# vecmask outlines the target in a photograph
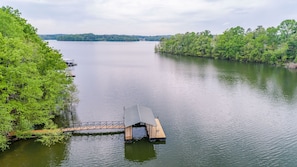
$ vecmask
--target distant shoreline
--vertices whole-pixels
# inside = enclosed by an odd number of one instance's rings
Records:
[[[160,35],[152,36],[132,35],[97,35],[90,33],[86,34],[52,34],[38,35],[44,40],[48,40],[67,41],[108,41],[121,42],[121,41],[125,42],[132,41],[159,41],[164,38],[168,38],[172,35]]]

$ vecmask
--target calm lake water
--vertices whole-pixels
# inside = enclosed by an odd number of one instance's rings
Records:
[[[60,50],[64,57],[74,59],[78,65],[73,70],[79,91],[80,102],[76,108],[76,118],[80,121],[123,120],[123,107],[138,104],[150,107],[161,122],[168,139],[165,144],[154,144],[142,141],[131,144],[124,144],[124,134],[106,135],[91,135],[73,136],[64,144],[58,144],[49,148],[31,140],[17,142],[13,144],[9,150],[0,154],[0,167],[21,166],[25,167],[62,166],[72,167],[89,166],[202,166],[210,167],[267,166],[271,167],[276,166],[288,167],[297,165],[297,100],[296,96],[297,80],[297,73],[286,69],[257,64],[246,64],[205,59],[154,54],[155,42],[67,42],[49,41],[50,45]]]

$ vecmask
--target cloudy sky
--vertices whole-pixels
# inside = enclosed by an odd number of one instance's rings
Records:
[[[221,33],[230,27],[241,26],[246,29],[249,28],[255,29],[259,24],[265,27],[277,26],[282,21],[286,19],[293,19],[297,20],[297,0],[0,0],[0,6],[10,6],[20,11],[25,19],[31,24],[38,29],[38,34],[73,33],[115,34],[142,35],[163,35],[190,32],[198,32],[206,30],[210,30],[213,34]]]

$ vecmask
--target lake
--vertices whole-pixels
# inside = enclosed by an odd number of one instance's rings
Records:
[[[91,166],[175,166],[237,167],[242,166],[248,167],[263,166],[297,166],[297,100],[296,96],[297,80],[297,73],[286,69],[259,64],[249,64],[199,58],[168,55],[162,55],[154,53],[155,42],[71,42],[49,41],[50,45],[63,53],[64,57],[74,59],[77,64],[72,70],[76,76],[74,80],[79,90],[78,96],[80,101],[75,110],[75,119],[82,122],[91,121],[117,121],[123,119],[123,108],[137,104],[149,107],[160,120],[167,137],[166,143],[160,144],[150,143],[144,140],[125,145],[123,133],[110,135],[85,135],[73,136],[63,144],[57,144],[52,147],[47,147],[31,140],[15,142],[8,151],[0,153],[0,163],[2,167],[19,166],[25,167],[62,166],[72,167]]]

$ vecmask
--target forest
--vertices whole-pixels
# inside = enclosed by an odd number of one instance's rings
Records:
[[[41,38],[45,40],[49,40],[68,41],[160,41],[160,39],[164,38],[168,38],[171,36],[167,35],[148,36],[132,35],[96,35],[92,33],[88,33],[84,34],[60,34],[44,35],[40,35]]]
[[[23,18],[21,18],[21,12],[10,7],[0,7],[0,18],[1,22],[0,31],[0,117],[0,151],[9,148],[9,138],[12,133],[18,140],[32,136],[31,132],[35,129],[57,129],[57,124],[53,121],[57,116],[64,112],[71,102],[72,94],[75,89],[72,78],[67,76],[67,65],[63,60],[61,55],[58,51],[53,49],[37,35],[37,29],[31,25]],[[37,140],[47,145],[62,141],[66,137],[60,132],[55,133],[39,135]]]
[[[262,25],[253,30],[249,28],[246,30],[239,26],[228,29],[221,34],[217,35],[213,35],[209,30],[197,33],[193,32],[188,32],[184,34],[177,34],[170,37],[162,39],[158,46],[156,46],[155,51],[162,53],[168,53],[178,55],[204,57],[229,60],[233,61],[248,62],[264,63],[276,65],[283,65],[289,63],[297,62],[297,22],[294,20],[284,20],[276,27],[264,28]]]

